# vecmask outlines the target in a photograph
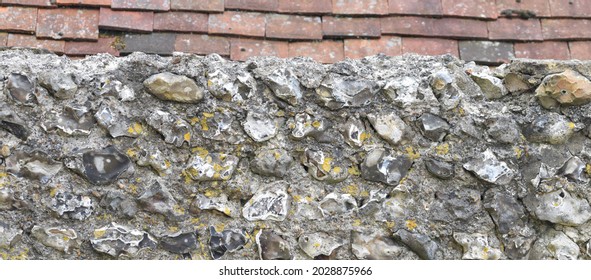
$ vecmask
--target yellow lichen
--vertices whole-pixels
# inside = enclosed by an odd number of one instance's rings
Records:
[[[514,151],[516,155],[516,156],[519,160],[523,155],[524,150],[518,147],[514,147]]]
[[[55,196],[57,193],[59,189],[59,187],[53,187],[55,188],[51,188],[50,191],[50,195],[51,197],[55,197]]]
[[[231,210],[228,208],[226,206],[223,210],[223,213],[228,216],[232,215],[231,214]]]
[[[191,136],[192,135],[188,132],[184,134],[183,137],[184,141],[189,142],[190,142]]]
[[[325,157],[321,167],[325,172],[329,172],[331,169],[331,163],[333,159],[329,157]]]
[[[195,153],[200,157],[203,159],[205,159],[205,158],[209,153],[205,148],[201,147],[196,147],[191,149],[191,152]]]
[[[363,142],[364,141],[370,138],[371,136],[372,135],[366,132],[361,132],[363,133],[359,134],[359,140]]]
[[[211,118],[214,117],[214,113],[204,112],[202,113],[203,117],[207,118]]]
[[[129,157],[134,158],[136,156],[138,151],[137,150],[133,148],[128,148],[130,149],[127,149],[126,153]]]
[[[576,125],[574,124],[576,123],[570,122],[568,124],[569,129],[571,129],[571,130],[575,128]]]
[[[316,120],[312,122],[312,126],[315,128],[318,128],[323,124],[319,121]]]
[[[353,196],[355,196],[359,194],[359,187],[355,185],[348,185],[350,186],[343,187],[342,190],[345,193],[349,194]]]
[[[420,158],[420,153],[413,148],[412,146],[409,146],[405,148],[406,153],[408,157],[412,160],[414,160]]]
[[[360,219],[355,219],[352,223],[353,226],[357,227],[361,226],[361,222],[362,223]]]
[[[140,135],[142,134],[144,130],[142,125],[140,123],[136,122],[135,122],[128,128],[127,132],[132,135]]]
[[[168,228],[169,232],[175,233],[178,232],[179,228],[175,226],[171,226]]]
[[[415,220],[406,220],[405,224],[406,224],[407,229],[412,231],[413,230],[417,227],[417,224]]]
[[[275,151],[274,154],[275,159],[278,160],[280,159],[281,155],[279,152]]]
[[[342,171],[341,167],[340,167],[337,166],[333,168],[333,172],[338,174],[339,173]]]
[[[218,232],[222,232],[224,230],[225,226],[223,223],[219,223],[215,225],[214,226],[215,230]]]
[[[300,195],[293,195],[293,201],[298,202],[300,202],[302,198],[301,197]]]
[[[445,143],[444,144],[438,145],[435,149],[437,154],[440,155],[445,155],[449,154],[449,144]]]
[[[585,171],[587,174],[591,176],[591,164],[586,164]]]
[[[184,215],[185,214],[185,210],[180,206],[181,205],[175,204],[173,207],[174,212],[180,215]]]
[[[101,238],[106,234],[106,230],[104,229],[98,229],[94,230],[94,238],[97,239]]]
[[[387,228],[391,229],[395,227],[396,223],[393,221],[386,221],[385,223]]]
[[[322,245],[318,242],[317,242],[312,245],[317,248],[318,248]]]
[[[357,167],[357,166],[354,165],[349,168],[348,169],[348,173],[351,175],[355,176],[359,176],[361,173]]]
[[[193,117],[189,119],[189,121],[191,125],[194,125],[200,121],[201,120],[197,117]]]

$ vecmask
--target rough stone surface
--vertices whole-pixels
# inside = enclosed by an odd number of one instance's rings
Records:
[[[176,53],[166,57],[136,53],[121,58],[99,55],[76,60],[31,50],[1,50],[0,55],[0,259],[591,259],[591,213],[589,185],[591,170],[591,104],[586,101],[591,62],[517,60],[494,69],[478,69],[450,56],[431,57],[412,55],[398,57],[376,56],[324,65],[305,58],[282,59],[271,57],[253,58],[244,62],[228,61],[218,55],[200,56]],[[544,98],[555,103],[547,107]]]

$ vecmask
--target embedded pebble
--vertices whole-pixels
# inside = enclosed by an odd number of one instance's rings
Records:
[[[44,245],[69,254],[72,253],[74,249],[78,249],[83,241],[78,238],[78,234],[72,229],[67,228],[51,227],[43,227],[36,225],[31,229],[31,235]]]
[[[283,237],[271,230],[265,229],[261,229],[256,236],[256,241],[258,248],[259,255],[261,260],[289,260],[293,259],[293,255],[291,253],[290,247],[286,240],[285,241]]]
[[[405,135],[405,131],[408,130],[406,125],[396,114],[392,113],[378,115],[376,114],[368,114],[367,117],[371,124],[378,134],[381,137],[389,143],[393,145],[398,145],[402,140]]]
[[[162,100],[169,101],[173,101],[187,103],[196,103],[202,100],[204,96],[203,90],[191,79],[185,76],[173,74],[168,72],[156,74],[143,81],[143,83],[149,93]]]
[[[141,251],[148,249],[155,249],[158,243],[156,239],[146,232],[135,229],[131,229],[113,222],[111,225],[100,228],[94,230],[93,234],[94,236],[90,240],[93,249],[99,252],[107,254],[114,257],[118,257],[123,255],[133,257]]]
[[[371,181],[381,182],[390,185],[397,185],[406,175],[412,165],[412,161],[405,155],[397,156],[395,157],[388,155],[384,149],[375,149],[370,151],[361,165],[361,174],[364,179]]]
[[[286,187],[284,182],[279,181],[271,185],[263,187],[255,193],[251,199],[245,204],[242,211],[244,218],[250,221],[265,220],[284,221],[289,211],[290,198],[286,191]]]
[[[480,179],[493,184],[502,185],[509,183],[515,175],[515,171],[509,167],[505,162],[499,161],[494,153],[490,150],[486,150],[482,155],[473,159],[469,161],[463,165],[464,169],[470,171]]]
[[[302,234],[298,239],[298,244],[301,249],[310,257],[315,259],[319,257],[330,257],[335,249],[345,244],[343,240],[331,236],[325,232],[315,232],[317,233]]]
[[[535,92],[541,105],[546,108],[553,108],[559,105],[582,105],[591,102],[591,82],[586,77],[575,71],[569,69],[563,72],[549,75],[544,78]]]
[[[232,155],[221,153],[209,153],[205,151],[205,153],[194,155],[192,157],[189,161],[184,171],[192,180],[201,181],[217,181],[230,179],[238,163],[238,158]]]

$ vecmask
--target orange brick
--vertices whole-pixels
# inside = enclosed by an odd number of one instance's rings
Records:
[[[512,19],[502,18],[496,19],[498,20],[488,22],[489,39],[494,40],[503,40],[526,41],[542,41],[543,39],[541,25],[539,19],[530,19],[526,20],[517,18]]]
[[[120,30],[127,31],[148,32],[152,32],[153,28],[153,23],[154,13],[150,11],[117,11],[101,7],[100,10],[100,14],[99,25],[101,29]]]
[[[299,16],[291,15],[269,14],[267,17],[266,36],[267,38],[290,39],[298,39],[317,40],[322,39],[322,26],[320,17]]]
[[[332,0],[332,6],[334,14],[359,15],[383,15],[388,13],[388,0]]]
[[[137,1],[129,0],[112,0],[111,8],[116,9],[142,10],[165,11],[170,10],[170,0],[135,0]]]
[[[442,0],[442,5],[443,15],[452,16],[464,17],[485,18],[489,18],[493,19],[498,17],[496,3],[497,2],[489,0]]]
[[[240,12],[227,11],[222,14],[210,14],[209,19],[209,34],[227,34],[248,36],[257,37],[265,37],[265,26],[266,24],[265,15],[260,13]]]
[[[260,56],[265,56],[288,57],[288,43],[284,41],[271,41],[267,40],[245,39],[233,39],[231,42],[230,58],[233,60],[244,61],[251,57]]]
[[[380,37],[381,33],[380,18],[359,18],[323,16],[322,27],[324,36],[329,37]]]
[[[220,12],[224,12],[224,0],[171,0],[171,9],[174,10],[195,11]]]
[[[543,59],[555,59],[566,60],[570,59],[569,47],[567,42],[555,42],[548,41],[544,42],[522,43],[515,43],[514,46],[515,53],[515,57],[520,58]]]
[[[184,12],[167,12],[165,13],[154,13],[154,20],[153,29],[157,31],[191,32],[202,33],[208,33],[208,14],[204,13]]]
[[[205,55],[213,53],[216,53],[223,56],[230,56],[230,43],[228,38],[224,37],[203,35],[191,34],[180,34],[176,36],[175,46],[174,47],[175,51]]]
[[[379,39],[346,39],[344,42],[344,48],[345,56],[349,58],[355,59],[359,59],[364,57],[378,54],[382,53],[389,56],[395,56],[400,55],[402,51],[401,46],[402,46],[400,37],[390,36],[384,36]]]
[[[392,14],[415,15],[441,15],[442,13],[441,0],[431,0],[409,1],[393,0],[389,0],[389,13]]]
[[[39,9],[38,13],[36,35],[41,38],[64,39],[84,39],[97,40],[98,36],[99,10],[77,9]]]
[[[233,9],[249,11],[277,11],[277,0],[224,0],[225,9]]]
[[[78,55],[76,56],[85,55],[92,55],[100,53],[108,53],[115,56],[119,56],[119,51],[114,47],[115,39],[114,37],[110,37],[106,38],[99,38],[97,42],[86,42],[66,41],[64,51],[68,55]]]
[[[35,31],[36,24],[37,18],[37,8],[21,7],[0,7],[0,18],[3,18],[0,21],[0,30],[10,31],[31,32],[31,33]]]
[[[440,55],[449,53],[457,57],[459,57],[458,41],[454,40],[444,39],[428,38],[424,38],[402,37],[402,53],[414,53],[424,55]]]
[[[591,60],[591,41],[576,41],[572,42],[569,42],[569,44],[570,54],[572,59],[587,60]]]
[[[38,39],[32,35],[16,34],[8,34],[7,45],[9,47],[16,47],[39,48],[46,49],[59,54],[63,53],[64,51],[65,42],[63,41],[52,40]]]
[[[321,63],[335,63],[344,59],[344,47],[342,41],[325,40],[318,42],[293,42],[289,43],[288,47],[288,51],[289,57],[293,57],[300,56],[309,57]]]
[[[57,4],[62,5],[67,5],[86,6],[111,6],[111,0],[57,0]]]
[[[312,14],[327,14],[332,13],[332,0],[301,0],[297,1],[289,0],[278,0],[278,11],[284,13]]]

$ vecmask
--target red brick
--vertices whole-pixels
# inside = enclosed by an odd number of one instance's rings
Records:
[[[0,18],[3,18],[0,21],[0,30],[11,31],[34,32],[35,30],[37,18],[37,8],[21,7],[0,7]]]
[[[515,10],[522,10],[531,11],[535,13],[537,17],[548,17],[551,15],[548,0],[525,0],[519,2],[515,0],[496,0],[498,13],[500,15],[502,11],[510,9]]]
[[[300,39],[317,40],[323,38],[322,25],[320,17],[299,16],[293,15],[289,15],[269,14],[267,16],[266,37],[270,38],[289,39]]]
[[[7,42],[7,40],[8,34],[6,33],[1,33],[0,31],[0,46],[6,46]]]
[[[402,53],[414,53],[424,55],[440,55],[449,53],[459,58],[458,43],[456,40],[443,39],[431,38],[424,38],[402,37]]]
[[[154,20],[153,29],[156,31],[168,31],[185,32],[208,33],[208,14],[204,13],[184,12],[167,12],[165,13],[154,13]]]
[[[224,12],[224,0],[171,0],[171,9],[174,10],[196,11],[219,12]]]
[[[174,46],[175,51],[205,55],[209,54],[214,53],[225,56],[230,56],[230,43],[228,38],[215,36],[187,34],[180,34],[176,36],[175,47]]]
[[[388,13],[388,0],[332,0],[333,14],[359,15],[383,15]]]
[[[57,39],[90,39],[94,40],[98,39],[99,10],[71,9],[39,9],[38,14],[36,33],[37,37]]]
[[[581,0],[574,1],[570,0],[549,0],[550,9],[553,17],[585,17],[587,18],[591,17],[591,1],[585,0],[581,1]]]
[[[278,0],[278,11],[284,13],[312,14],[327,14],[332,13],[332,0],[301,0],[297,1],[289,0]]]
[[[346,39],[344,42],[344,48],[345,56],[349,58],[355,59],[359,59],[364,57],[382,53],[386,55],[392,56],[396,56],[401,54],[402,50],[401,48],[402,44],[400,37],[390,36],[384,36],[379,39]]]
[[[106,38],[99,38],[97,42],[84,42],[68,41],[65,43],[65,47],[64,52],[68,55],[92,55],[100,53],[108,53],[115,56],[119,56],[119,51],[115,48],[115,44],[116,38],[112,37]]]
[[[382,18],[381,22],[382,34],[393,34],[416,35],[432,37],[472,38],[488,38],[488,30],[486,21],[470,19],[454,18],[431,18],[425,17],[401,16],[390,17]]]
[[[102,29],[117,30],[145,32],[152,32],[153,28],[154,14],[153,12],[139,11],[117,11],[101,7],[100,10],[100,14],[99,27]]]
[[[441,0],[431,0],[411,1],[389,0],[389,13],[392,14],[417,15],[441,15],[442,11]]]
[[[489,39],[494,40],[503,40],[526,41],[542,41],[543,39],[541,25],[539,19],[529,19],[527,20],[515,18],[515,19],[500,18],[496,20],[488,22]]]
[[[569,44],[570,54],[572,59],[587,60],[591,60],[591,41],[577,41],[573,42],[569,42]]]
[[[553,42],[548,41],[544,42],[522,43],[514,43],[515,56],[518,58],[545,59],[555,59],[566,60],[570,59],[569,47],[567,42]]]
[[[123,9],[142,10],[165,11],[170,10],[170,0],[112,0],[111,8],[116,9]]]
[[[583,19],[541,19],[542,31],[544,39],[584,39],[591,38],[591,20]]]
[[[232,39],[231,44],[230,57],[232,60],[245,61],[250,57],[259,56],[265,56],[288,57],[288,43],[284,41],[254,40],[256,39]]]
[[[495,1],[487,0],[441,0],[442,2],[443,15],[464,17],[487,18],[497,18],[497,9]]]
[[[355,17],[357,18],[324,16],[322,20],[322,28],[324,36],[329,37],[380,37],[381,33],[380,18]]]
[[[54,6],[53,5],[50,0],[2,0],[1,3],[4,4],[16,5],[29,6],[48,7]]]
[[[209,33],[214,34],[228,34],[248,36],[259,37],[265,37],[265,26],[266,24],[265,15],[260,13],[232,12],[225,12],[222,14],[210,14],[209,19]]]
[[[318,42],[293,42],[289,43],[289,47],[288,51],[289,57],[293,57],[300,56],[309,57],[321,63],[334,63],[340,61],[344,59],[344,47],[342,41],[325,40]]]
[[[250,11],[277,11],[277,0],[224,0],[225,9],[234,9]]]
[[[62,5],[68,5],[87,6],[111,6],[111,0],[57,0],[57,4]]]
[[[8,34],[7,45],[9,47],[20,47],[37,48],[41,48],[49,50],[56,53],[60,53],[60,54],[64,52],[64,48],[65,42],[61,41],[52,40],[38,39],[33,35],[15,34]]]

